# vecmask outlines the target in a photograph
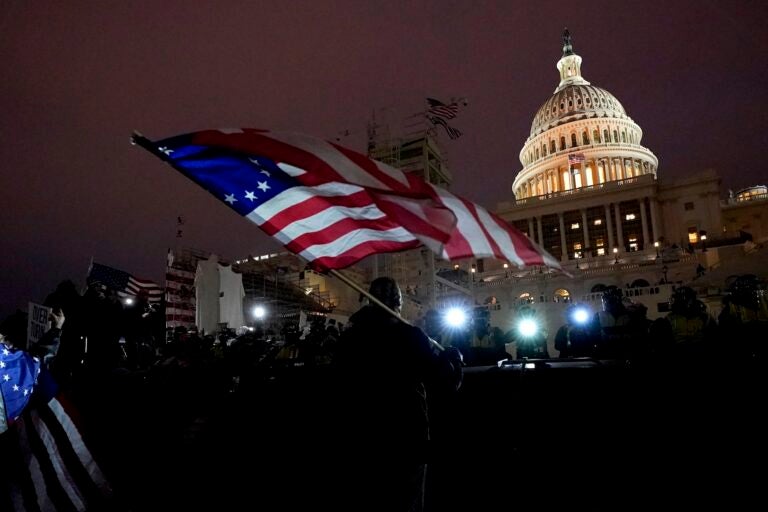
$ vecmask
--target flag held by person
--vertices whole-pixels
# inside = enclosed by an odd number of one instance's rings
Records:
[[[159,303],[163,295],[163,289],[153,281],[137,278],[126,272],[102,264],[92,263],[87,276],[87,282],[89,285],[96,282],[100,282],[109,289],[115,290],[120,298],[130,298],[143,297],[150,303]]]
[[[491,257],[507,261],[520,267],[541,265],[561,269],[558,262],[519,231],[480,206],[418,178],[334,143],[305,135],[253,129],[229,129],[201,131],[154,141],[134,133],[133,141],[164,160],[211,193],[237,213],[256,223],[262,230],[305,259],[317,270],[331,270],[344,268],[371,254],[401,251],[425,245],[443,259],[450,260],[472,257]]]

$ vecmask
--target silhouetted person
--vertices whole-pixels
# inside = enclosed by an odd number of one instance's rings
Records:
[[[54,361],[59,351],[62,333],[62,329],[65,319],[65,317],[61,309],[56,309],[51,311],[48,319],[51,323],[50,327],[39,340],[33,343],[29,348],[28,352],[33,356],[39,358],[43,365],[50,370],[55,365]]]
[[[654,322],[652,340],[663,354],[669,355],[674,361],[681,363],[692,363],[704,354],[705,346],[711,337],[711,332],[714,327],[703,303],[697,299],[695,291],[689,287],[680,287],[675,289],[670,299],[670,313],[665,317],[659,318]]]
[[[723,299],[723,308],[718,318],[719,330],[718,339],[721,345],[718,350],[723,355],[736,356],[741,359],[762,360],[768,357],[768,348],[765,339],[765,333],[768,328],[768,302],[765,283],[756,276],[751,274],[738,276],[727,288],[726,293]]]
[[[353,465],[344,480],[359,497],[363,490],[361,508],[369,507],[371,499],[382,511],[418,511],[423,509],[426,477],[427,443],[430,439],[429,393],[439,393],[440,387],[457,388],[460,382],[455,369],[421,329],[408,324],[374,304],[363,307],[350,318],[350,324],[341,338],[334,362],[340,374],[342,388],[341,419],[340,426],[341,442],[348,445],[342,451],[355,450],[366,462]],[[373,280],[369,292],[398,314],[402,304],[401,290],[392,278],[384,277]]]
[[[594,321],[594,318],[589,316],[586,308],[572,304],[566,310],[566,323],[558,329],[554,341],[555,347],[559,352],[559,358],[580,357],[590,357],[594,355],[595,347],[594,327],[590,324]]]
[[[623,296],[622,290],[615,286],[610,286],[603,292],[602,301],[602,311],[597,312],[594,319],[595,334],[597,338],[597,357],[605,359],[623,359],[635,356],[641,352],[648,341],[648,334],[649,324],[645,316],[645,312]]]
[[[549,358],[547,346],[547,335],[543,328],[543,324],[534,310],[528,306],[523,306],[518,310],[515,320],[516,327],[513,331],[513,336],[516,349],[516,356],[518,359],[523,358]]]

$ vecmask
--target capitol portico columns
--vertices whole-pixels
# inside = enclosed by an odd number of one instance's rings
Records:
[[[529,238],[535,242],[536,238],[534,230],[533,218],[528,218],[528,234]]]
[[[651,227],[652,231],[653,239],[654,242],[658,240],[659,234],[658,236],[657,215],[657,202],[656,198],[650,198]]]
[[[536,220],[537,218],[538,237],[538,241],[539,245],[544,246],[543,235],[542,217],[537,215]]]
[[[584,254],[590,251],[590,243],[588,227],[587,220],[587,212],[585,207],[581,209],[583,231],[584,241]]]
[[[613,232],[611,216],[610,205],[606,203],[605,207],[606,225],[608,240],[609,250],[612,250],[613,247],[615,247],[613,235]]]
[[[562,211],[558,213],[560,234],[561,248],[561,261],[568,261],[568,253],[566,243],[565,229],[564,220],[564,215]]]
[[[649,244],[648,230],[648,226],[646,216],[646,198],[644,197],[639,200],[640,208],[640,214],[642,230],[643,242],[642,248],[645,249],[653,244]]]
[[[620,252],[625,252],[625,249],[623,235],[622,220],[620,208],[620,204],[618,202],[614,204],[615,208],[616,225],[617,237],[617,245]]]

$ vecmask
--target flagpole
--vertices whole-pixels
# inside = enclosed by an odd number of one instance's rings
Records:
[[[329,272],[332,276],[336,277],[355,290],[367,297],[370,301],[378,306],[391,315],[400,320],[408,325],[413,325],[406,320],[399,314],[375,297],[368,291],[352,280],[337,270],[330,270]],[[441,351],[445,350],[443,346],[428,336],[428,338],[433,346],[437,349]]]
[[[88,288],[88,278],[90,275],[92,269],[93,263],[94,258],[91,255],[87,273],[86,274],[85,284],[83,288],[82,295],[83,293],[84,295]]]

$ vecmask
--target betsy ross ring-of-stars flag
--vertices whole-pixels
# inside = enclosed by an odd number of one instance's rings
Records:
[[[493,257],[521,267],[541,265],[560,269],[558,261],[516,229],[480,206],[433,185],[413,174],[408,174],[337,144],[307,135],[252,129],[203,130],[154,142],[134,133],[133,142],[147,149],[207,190],[237,213],[256,223],[263,231],[306,260],[317,270],[342,269],[371,254],[401,251],[425,245],[443,259],[450,260],[472,257]]]

